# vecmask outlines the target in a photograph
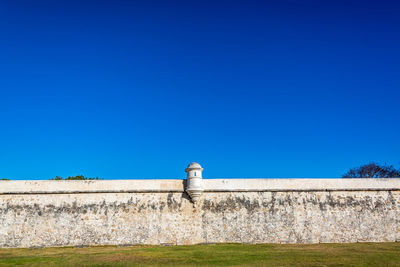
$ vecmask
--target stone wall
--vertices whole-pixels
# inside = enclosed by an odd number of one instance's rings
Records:
[[[142,180],[96,181],[0,181],[0,247],[82,246],[89,245],[175,244],[217,243],[224,242],[257,243],[307,243],[330,242],[371,242],[400,241],[400,179],[219,179],[204,180],[204,191],[195,206],[185,191],[185,180]]]

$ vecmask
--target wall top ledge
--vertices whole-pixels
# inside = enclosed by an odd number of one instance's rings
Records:
[[[249,192],[272,191],[356,191],[369,190],[373,191],[380,190],[400,190],[400,178],[378,179],[310,179],[306,178],[296,179],[238,179],[203,179],[203,186],[204,192]],[[157,192],[184,192],[186,184],[186,180],[155,180],[107,180],[85,181],[0,181],[0,194],[58,194],[81,193],[112,193]]]

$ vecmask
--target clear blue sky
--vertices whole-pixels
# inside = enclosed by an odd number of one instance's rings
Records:
[[[204,177],[338,177],[349,168],[372,161],[400,166],[400,1],[98,1],[21,1],[5,0],[0,2],[0,178],[23,179],[38,179],[81,174],[109,179],[126,178],[182,178],[187,164],[195,160],[204,166]]]

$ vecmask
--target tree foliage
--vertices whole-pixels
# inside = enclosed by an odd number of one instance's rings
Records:
[[[94,177],[86,177],[82,175],[78,175],[76,176],[69,176],[66,178],[65,178],[58,176],[55,177],[50,179],[51,180],[102,180],[102,178]]]
[[[362,166],[350,169],[348,172],[342,175],[342,178],[396,178],[400,177],[400,169],[398,170],[393,167],[393,165],[385,165],[387,164],[381,165],[373,162]]]

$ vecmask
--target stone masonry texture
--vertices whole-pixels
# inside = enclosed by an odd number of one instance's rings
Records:
[[[400,241],[400,190],[396,189],[382,190],[347,190],[271,191],[267,189],[254,191],[204,191],[195,206],[186,193],[178,190],[151,192],[124,192],[28,193],[0,193],[0,247],[37,247],[60,246],[161,244],[186,244],[234,242],[243,243],[312,243],[373,242]]]

